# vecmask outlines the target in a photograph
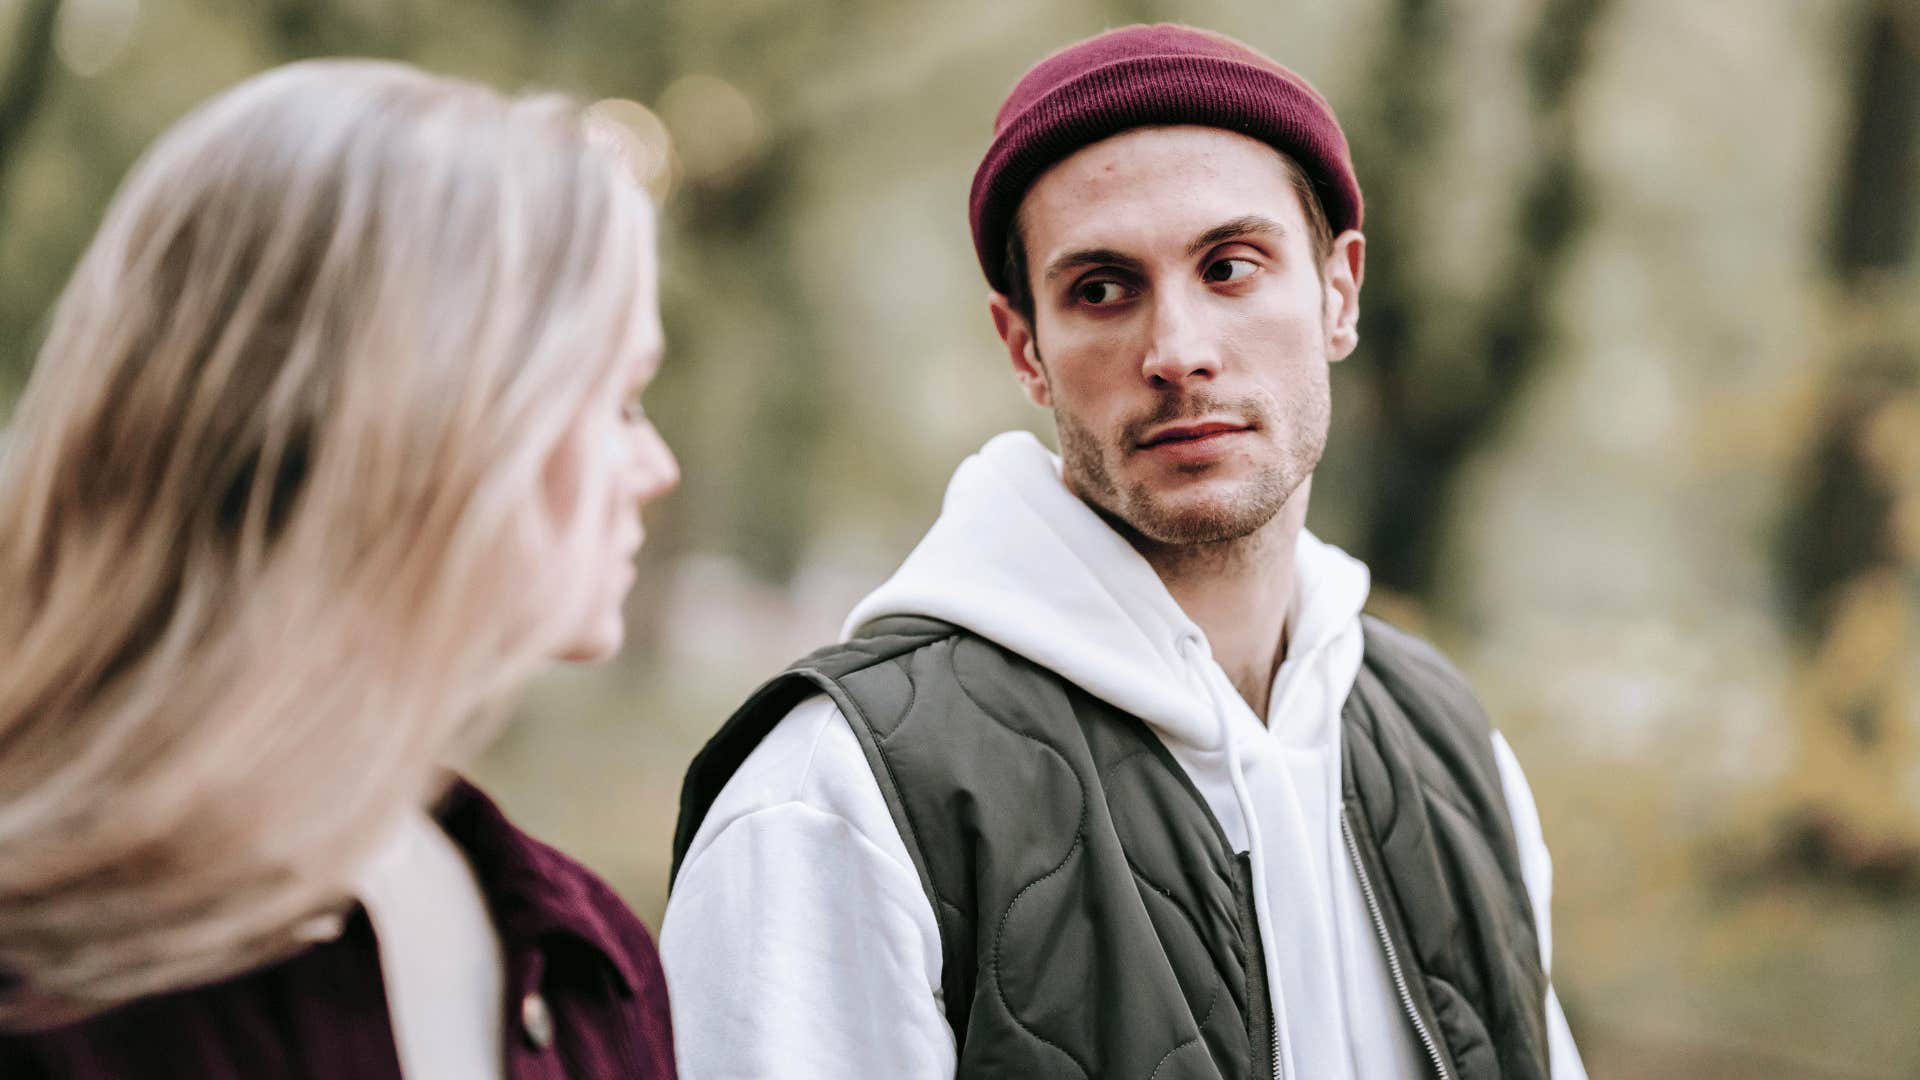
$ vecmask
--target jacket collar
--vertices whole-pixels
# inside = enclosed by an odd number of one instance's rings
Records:
[[[503,945],[511,950],[532,947],[548,950],[555,945],[583,947],[597,956],[614,975],[622,993],[630,997],[641,980],[617,931],[603,913],[620,902],[606,885],[580,865],[514,826],[490,799],[464,778],[455,776],[436,808],[435,819],[466,855],[484,892]]]

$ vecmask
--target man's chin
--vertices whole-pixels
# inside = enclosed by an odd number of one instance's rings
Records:
[[[1231,542],[1256,532],[1272,519],[1275,510],[1236,499],[1210,498],[1146,500],[1134,503],[1124,518],[1129,527],[1143,538],[1158,544],[1187,546]]]
[[[1137,485],[1126,494],[1123,512],[1112,513],[1142,538],[1162,545],[1196,545],[1226,543],[1249,536],[1266,526],[1285,505],[1289,484],[1241,477],[1210,477],[1187,482],[1170,491],[1167,485]]]

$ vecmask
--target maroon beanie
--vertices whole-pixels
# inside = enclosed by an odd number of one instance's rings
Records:
[[[1343,134],[1327,102],[1303,79],[1259,53],[1224,35],[1170,23],[1117,28],[1065,48],[1038,63],[1017,83],[996,117],[995,137],[975,175],[970,197],[970,219],[977,256],[991,286],[1003,292],[1008,228],[1026,191],[1049,167],[1088,145],[1134,127],[1153,125],[1193,124],[1227,129],[1265,141],[1294,159],[1313,181],[1335,236],[1362,223],[1362,199]]]

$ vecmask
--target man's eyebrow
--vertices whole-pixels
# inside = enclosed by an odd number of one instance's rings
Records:
[[[1137,273],[1144,265],[1136,258],[1112,249],[1090,248],[1068,252],[1057,257],[1048,264],[1042,277],[1043,281],[1051,281],[1069,272],[1091,266],[1111,266]]]
[[[1187,248],[1187,258],[1193,258],[1206,250],[1225,242],[1252,236],[1284,237],[1286,228],[1278,222],[1260,215],[1246,215],[1215,226],[1198,236]]]
[[[1260,215],[1246,215],[1220,224],[1204,232],[1190,244],[1186,254],[1191,258],[1212,247],[1227,241],[1253,236],[1267,236],[1280,237],[1286,234],[1285,226],[1274,220]],[[1113,249],[1101,248],[1087,248],[1065,253],[1051,261],[1042,274],[1042,280],[1048,282],[1073,271],[1091,266],[1110,266],[1137,273],[1144,268],[1139,259]]]

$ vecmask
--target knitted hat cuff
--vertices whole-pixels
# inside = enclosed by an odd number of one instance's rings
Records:
[[[1334,233],[1359,227],[1363,216],[1361,195],[1350,164],[1346,142],[1327,104],[1303,81],[1247,49],[1249,62],[1212,55],[1161,52],[1119,59],[1073,74],[1009,115],[1004,110],[1001,125],[975,175],[969,201],[976,254],[989,284],[1003,293],[1008,229],[1028,188],[1053,165],[1086,146],[1134,127],[1193,124],[1230,130],[1267,142],[1297,162],[1312,180]],[[1071,48],[1048,63],[1071,60]]]

